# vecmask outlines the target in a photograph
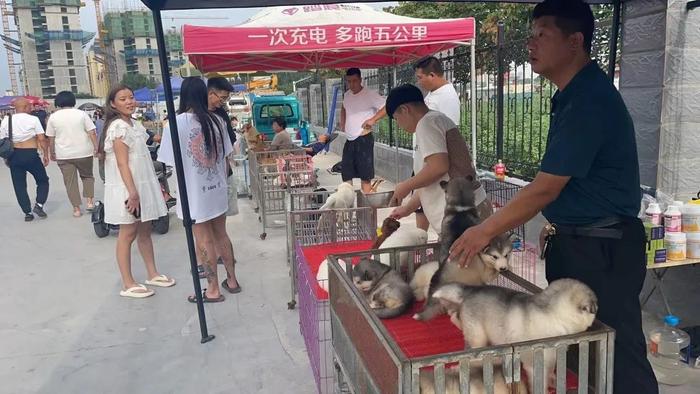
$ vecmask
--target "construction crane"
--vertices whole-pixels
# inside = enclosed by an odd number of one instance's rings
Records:
[[[16,41],[11,39],[9,35],[11,31],[8,16],[10,13],[8,9],[8,3],[4,0],[0,0],[0,12],[2,15],[2,25],[4,34],[2,38],[5,42],[4,46],[6,48],[11,85],[12,91],[15,95],[19,94],[19,88],[15,64],[14,54],[16,53],[16,49],[12,47]]]

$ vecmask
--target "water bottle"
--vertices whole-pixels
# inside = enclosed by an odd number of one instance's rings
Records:
[[[679,318],[673,315],[669,315],[664,318],[664,326],[651,331],[649,335],[649,359],[659,383],[670,385],[681,385],[687,382],[688,378],[688,367],[686,363],[688,359],[688,353],[690,341],[689,335],[685,332],[677,328],[679,322]]]

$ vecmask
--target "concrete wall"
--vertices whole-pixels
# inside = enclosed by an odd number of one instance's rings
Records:
[[[397,159],[396,149],[385,144],[375,143],[374,152],[374,159],[375,175],[383,178],[393,183],[397,183],[397,167],[398,171],[399,181],[407,179],[411,176],[413,161],[411,152],[405,149],[399,149],[398,154],[398,166]],[[332,142],[330,151],[342,157],[343,147],[347,138],[342,133]],[[314,131],[318,133],[325,132],[325,129],[314,127]]]
[[[635,123],[642,183],[653,186],[682,200],[688,199],[700,189],[700,81],[700,9],[686,11],[687,0],[636,0],[624,3],[620,89]]]
[[[663,78],[663,92],[660,133],[658,187],[680,199],[685,200],[696,194],[700,188],[700,9],[686,11],[686,0],[669,0],[666,13],[665,58],[665,68]]]
[[[623,15],[620,90],[635,124],[640,167],[641,183],[655,187],[657,182],[662,96],[665,65],[665,36],[666,0],[637,0],[624,3]]]

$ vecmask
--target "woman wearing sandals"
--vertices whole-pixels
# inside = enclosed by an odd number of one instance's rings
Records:
[[[221,294],[217,272],[217,261],[220,257],[227,272],[227,277],[220,285],[231,294],[240,293],[241,287],[236,279],[232,244],[226,232],[226,213],[228,209],[227,167],[226,158],[233,150],[223,119],[209,111],[207,86],[200,78],[188,77],[182,82],[177,120],[178,132],[189,202],[198,259],[203,264],[208,286],[203,292],[204,302],[221,302],[226,298]],[[170,132],[167,128],[163,134],[158,160],[168,165],[174,166],[174,156]],[[181,198],[177,202],[177,215],[182,219]],[[197,301],[193,295],[187,298],[191,302]]]
[[[116,254],[123,285],[120,295],[125,297],[142,298],[152,296],[154,291],[135,281],[131,271],[131,248],[135,239],[145,264],[149,280],[144,281],[148,285],[160,287],[169,287],[174,285],[175,281],[159,273],[156,268],[151,234],[152,228],[150,221],[166,215],[167,211],[146,143],[147,135],[142,126],[131,119],[136,106],[132,90],[125,86],[115,86],[109,93],[105,107],[105,127],[100,139],[100,151],[105,154],[105,222],[120,225]]]

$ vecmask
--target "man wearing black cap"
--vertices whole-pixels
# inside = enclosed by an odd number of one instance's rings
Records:
[[[396,185],[393,198],[397,205],[414,190],[415,192],[409,202],[395,209],[390,215],[396,219],[410,215],[421,205],[431,227],[439,234],[445,207],[445,193],[439,182],[454,177],[463,177],[470,176],[476,179],[476,172],[473,166],[468,146],[454,122],[446,115],[437,111],[430,110],[425,103],[421,91],[413,85],[402,85],[392,90],[387,98],[386,105],[387,114],[393,118],[401,128],[410,133],[415,133],[416,143],[413,168],[415,175]],[[481,217],[489,216],[491,205],[483,188],[477,182],[475,191],[477,208]]]
[[[646,345],[642,328],[639,295],[645,279],[645,230],[637,216],[640,204],[639,169],[633,122],[619,93],[610,80],[590,56],[594,22],[590,7],[580,0],[546,0],[534,7],[531,37],[527,45],[532,69],[554,83],[558,89],[552,100],[552,112],[547,144],[539,172],[531,183],[522,190],[503,208],[479,225],[468,229],[452,246],[451,257],[463,265],[486,246],[492,238],[525,223],[541,211],[550,224],[543,229],[541,246],[546,262],[546,277],[550,282],[560,278],[574,278],[588,285],[596,294],[598,301],[597,318],[616,330],[614,356],[614,393],[658,394],[658,385],[646,355]]]

